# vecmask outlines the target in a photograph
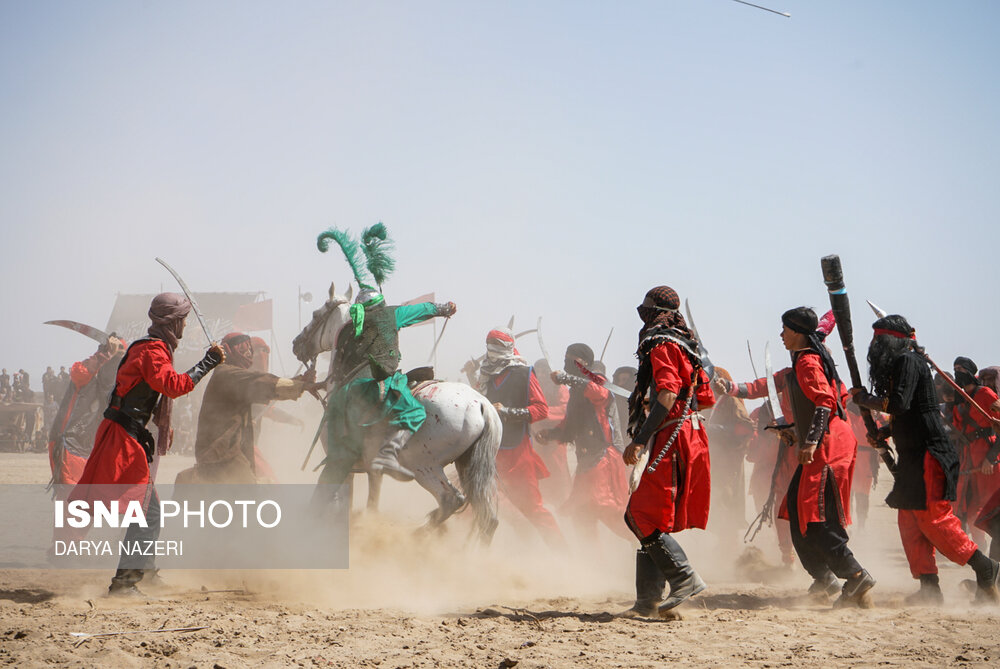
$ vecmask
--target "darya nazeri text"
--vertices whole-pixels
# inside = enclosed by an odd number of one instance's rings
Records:
[[[106,555],[133,556],[178,556],[183,555],[183,541],[175,540],[157,540],[117,541],[117,553],[113,551],[114,546],[110,540],[95,541],[89,540],[66,541],[58,540],[54,542],[54,551],[56,556],[101,556]]]

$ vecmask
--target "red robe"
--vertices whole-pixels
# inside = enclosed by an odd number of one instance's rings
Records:
[[[533,448],[529,430],[525,430],[522,438],[513,448],[502,448],[497,452],[496,462],[500,488],[513,505],[537,528],[546,542],[553,546],[563,546],[565,541],[555,519],[545,506],[539,488],[539,480],[547,477],[549,473],[542,459]],[[526,407],[529,413],[528,423],[544,419],[549,412],[543,391],[534,372],[530,370]],[[500,388],[510,373],[509,369],[488,380],[493,389]],[[486,388],[487,397],[491,396],[490,388]]]
[[[857,458],[852,481],[852,489],[864,495],[870,494],[876,481],[880,459],[876,450],[867,443],[867,429],[861,416],[847,411],[848,421],[857,443]]]
[[[82,389],[94,380],[100,370],[113,357],[102,349],[85,360],[76,362],[72,365],[69,375],[72,386],[72,395],[68,401],[64,401],[64,413],[60,417],[62,422],[58,429],[61,434],[66,430],[71,419]],[[79,481],[88,458],[61,448],[59,454],[55,453],[56,441],[49,441],[48,448],[54,484],[72,485]],[[93,443],[88,444],[92,449]]]
[[[817,446],[811,464],[799,465],[801,472],[797,500],[800,532],[805,535],[808,523],[820,523],[825,521],[828,513],[838,513],[840,525],[845,527],[851,523],[850,512],[851,484],[856,457],[857,442],[848,423],[837,415],[838,398],[834,388],[827,380],[820,357],[816,353],[807,351],[798,354],[795,359],[794,370],[798,384],[807,399],[817,407],[825,407],[831,410],[828,431]],[[834,499],[826,499],[826,482],[832,475],[837,493]],[[779,517],[788,519],[787,493],[779,511]],[[846,387],[839,388],[841,405],[846,405]]]
[[[959,482],[957,515],[969,521],[975,521],[992,496],[1000,490],[1000,467],[991,475],[979,473],[960,474]],[[963,416],[956,406],[953,410],[953,422],[955,427],[969,439],[970,443],[965,450],[961,465],[962,469],[979,469],[993,443],[985,437],[974,438],[973,434],[978,430],[991,427],[990,421],[974,408],[968,407],[968,416]],[[987,386],[980,386],[972,396],[976,404],[995,417],[1000,418],[1000,413],[991,409],[998,398],[997,393]]]
[[[611,392],[597,383],[589,382],[584,390],[584,397],[588,400],[600,427],[606,447],[603,454],[597,463],[585,469],[578,463],[571,493],[563,508],[566,513],[586,515],[594,514],[602,509],[611,511],[618,518],[617,527],[621,528],[620,519],[628,501],[628,473],[620,454],[613,444],[612,428],[609,422],[608,407],[615,400]],[[560,433],[567,428],[565,415],[556,430]]]
[[[144,448],[117,423],[105,418],[99,426],[94,447],[80,478],[79,485],[101,484],[145,485],[150,482],[150,472]],[[153,390],[172,399],[189,393],[195,386],[189,374],[176,372],[172,363],[172,353],[167,344],[159,340],[144,340],[133,344],[117,374],[114,393],[122,397],[141,381],[145,381]]]
[[[757,508],[762,508],[770,493],[772,477],[779,451],[783,452],[783,458],[774,483],[776,492],[786,490],[798,465],[795,449],[788,447],[780,450],[780,439],[774,430],[758,430],[750,441],[747,451],[746,459],[753,464],[749,487],[750,493]],[[751,418],[756,426],[760,409],[759,407],[751,413]]]
[[[686,420],[682,424],[671,449],[652,473],[644,471],[638,487],[631,495],[626,512],[626,519],[633,532],[642,539],[656,532],[676,532],[690,528],[705,528],[708,520],[710,500],[710,465],[707,434],[702,423]],[[653,396],[664,390],[677,394],[689,389],[694,368],[687,356],[677,344],[667,342],[654,347],[651,352]],[[715,398],[709,386],[709,379],[703,370],[699,370],[695,395],[699,409],[714,406]],[[657,432],[650,454],[650,464],[655,461],[676,428],[676,424],[672,424]],[[668,421],[678,418],[683,414],[685,401],[679,400],[674,402],[668,414]]]

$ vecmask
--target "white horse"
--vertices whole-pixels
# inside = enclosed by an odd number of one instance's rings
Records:
[[[481,536],[488,543],[497,527],[497,478],[495,461],[502,434],[502,427],[498,413],[486,398],[465,384],[431,380],[417,385],[412,394],[426,409],[427,419],[397,455],[401,465],[413,472],[417,482],[435,497],[439,506],[429,517],[428,527],[437,527],[467,503],[472,506]],[[331,283],[328,301],[313,313],[312,320],[293,341],[293,352],[302,363],[312,366],[320,353],[331,351],[330,378],[335,364],[335,346],[342,327],[352,322],[349,315],[350,294],[339,297]],[[374,430],[365,439],[362,462],[369,479],[369,509],[377,506],[382,474],[372,470],[371,463],[381,444],[380,430]],[[452,485],[443,469],[452,462],[456,465],[464,495]],[[327,390],[332,393],[335,389],[330,381]],[[336,444],[328,444],[327,448],[337,448]]]

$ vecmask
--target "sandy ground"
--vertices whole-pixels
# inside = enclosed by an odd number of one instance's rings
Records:
[[[835,609],[802,596],[810,580],[799,567],[741,570],[733,565],[745,548],[740,537],[724,542],[710,532],[685,532],[677,536],[711,589],[683,608],[683,620],[669,622],[615,618],[633,599],[634,546],[604,530],[598,545],[576,546],[569,555],[554,555],[507,509],[494,544],[486,549],[468,542],[468,520],[459,516],[443,534],[423,535],[413,532],[433,503],[428,495],[414,486],[387,481],[381,515],[359,514],[352,527],[351,569],[334,571],[172,571],[163,574],[166,585],[144,588],[150,598],[124,601],[104,597],[109,573],[58,571],[0,571],[0,663],[15,666],[227,667],[540,667],[783,666],[932,667],[1000,664],[1000,610],[972,607],[960,581],[971,576],[971,570],[941,562],[945,609],[905,608],[901,598],[916,588],[905,566],[892,512],[882,504],[886,480],[875,495],[866,530],[853,529],[852,548],[878,580],[872,609]],[[48,476],[45,455],[0,454],[0,483],[45,481]],[[276,450],[268,452],[284,481],[308,480],[315,475],[299,473],[300,450],[290,462]],[[773,532],[765,530],[756,543],[768,563],[778,563]],[[164,460],[160,480],[168,481],[191,460],[172,455]],[[149,629],[205,626],[194,632],[153,632]],[[104,637],[75,637],[71,633],[127,633]]]

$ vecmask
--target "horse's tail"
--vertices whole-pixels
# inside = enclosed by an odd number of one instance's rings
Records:
[[[488,401],[480,401],[481,411],[484,421],[483,431],[473,443],[455,462],[461,485],[469,503],[473,508],[483,543],[489,544],[498,524],[497,511],[497,482],[496,459],[502,435],[502,426],[498,413]]]

